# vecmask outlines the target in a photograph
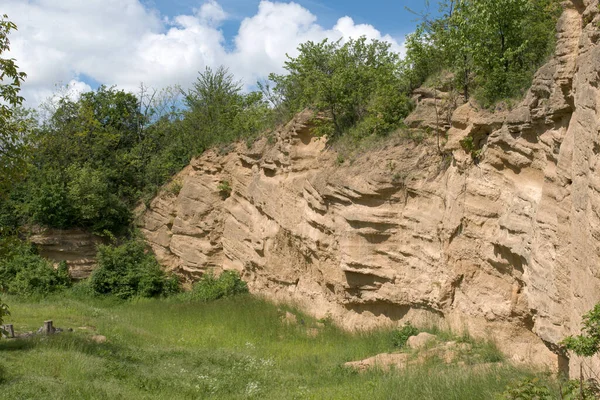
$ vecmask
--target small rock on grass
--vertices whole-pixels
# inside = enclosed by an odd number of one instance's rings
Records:
[[[91,338],[92,341],[99,344],[106,343],[107,341],[107,340],[106,336],[100,335],[93,335]]]
[[[436,335],[431,334],[424,332],[422,332],[415,336],[411,336],[407,341],[407,346],[412,349],[420,349],[426,346],[430,342],[434,341],[437,339]]]

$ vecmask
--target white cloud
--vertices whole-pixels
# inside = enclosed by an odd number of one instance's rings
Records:
[[[329,29],[317,24],[317,17],[304,7],[292,2],[288,3],[261,1],[256,15],[244,19],[235,38],[228,44],[219,27],[229,17],[216,0],[209,0],[203,3],[197,11],[169,19],[144,6],[137,0],[4,0],[3,9],[18,26],[20,30],[11,34],[11,56],[17,59],[18,66],[29,75],[22,91],[29,104],[34,105],[51,95],[56,84],[68,82],[79,90],[90,89],[81,80],[88,77],[98,82],[134,91],[142,81],[148,86],[161,87],[174,84],[189,85],[206,66],[215,67],[225,65],[249,87],[270,72],[281,72],[287,53],[295,56],[297,46],[308,40],[319,41],[325,38],[334,39],[365,36],[369,38],[389,41],[395,51],[402,51],[402,46],[392,37],[384,35],[371,25],[356,24],[350,17],[342,17]]]

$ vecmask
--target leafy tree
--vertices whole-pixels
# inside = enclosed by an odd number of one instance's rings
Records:
[[[15,178],[22,172],[24,163],[24,131],[27,126],[24,122],[22,116],[16,111],[25,99],[19,95],[21,84],[26,77],[25,73],[19,71],[14,58],[6,58],[2,55],[10,50],[10,41],[8,37],[10,32],[17,29],[16,25],[8,19],[8,15],[3,15],[0,19],[0,196],[6,193]]]
[[[400,124],[410,110],[410,102],[407,95],[407,88],[401,76],[401,66],[398,55],[390,50],[390,43],[375,40],[369,42],[363,37],[357,40],[352,39],[345,43],[324,41],[316,43],[310,41],[301,45],[298,49],[300,54],[295,58],[289,57],[284,66],[288,73],[284,75],[271,74],[269,78],[274,84],[271,98],[279,102],[276,106],[283,107],[290,115],[308,107],[324,113],[329,117],[321,127],[321,133],[335,137],[347,133],[349,129],[358,127],[362,135],[384,134]]]
[[[185,138],[190,148],[194,149],[197,154],[214,145],[231,142],[239,138],[252,136],[258,133],[270,124],[271,118],[271,112],[262,94],[258,92],[242,93],[242,84],[234,79],[233,75],[223,66],[214,71],[207,67],[205,71],[199,74],[197,80],[192,87],[186,94],[184,99],[187,109],[184,114]]]
[[[486,105],[502,99],[519,95],[528,87],[535,71],[550,53],[553,48],[556,21],[561,10],[559,0],[445,0],[440,3],[440,17],[433,19],[426,17],[415,33],[409,38],[407,48],[407,58],[414,81],[420,83],[433,74],[446,70],[453,74],[455,87],[460,89],[468,100],[473,89],[477,90],[479,99]]]

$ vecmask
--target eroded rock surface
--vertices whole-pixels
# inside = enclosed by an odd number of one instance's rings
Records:
[[[51,229],[44,229],[37,227],[32,227],[29,239],[38,248],[40,255],[51,260],[56,263],[63,261],[67,262],[71,276],[75,279],[83,279],[88,277],[96,266],[96,261],[97,245],[105,243],[101,238],[82,229],[71,229],[67,230]]]
[[[537,73],[532,89],[518,108],[490,113],[465,103],[452,114],[442,156],[433,141],[419,145],[409,142],[391,142],[387,147],[366,153],[351,164],[337,165],[335,153],[327,149],[325,140],[311,135],[310,114],[301,114],[275,135],[275,141],[263,139],[249,149],[243,143],[227,155],[209,152],[197,159],[177,177],[184,184],[178,196],[165,192],[154,200],[140,221],[143,232],[162,264],[192,281],[209,269],[234,269],[240,271],[253,292],[275,299],[294,300],[318,317],[330,316],[342,325],[352,329],[408,320],[444,323],[457,330],[467,328],[473,336],[493,337],[513,360],[552,367],[568,365],[556,346],[566,335],[578,332],[582,314],[600,300],[600,90],[600,37],[597,1],[575,0],[565,3],[566,10],[560,20],[556,56]],[[470,135],[474,149],[468,154],[459,143]],[[218,188],[225,181],[233,189],[229,195]],[[416,116],[413,126],[426,119]]]

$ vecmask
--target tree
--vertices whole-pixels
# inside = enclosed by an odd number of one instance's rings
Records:
[[[326,134],[333,138],[346,133],[353,128],[360,130],[362,135],[369,135],[375,133],[384,134],[399,125],[410,109],[410,102],[407,95],[407,89],[401,76],[401,65],[398,54],[391,51],[389,43],[375,40],[369,42],[364,36],[356,40],[351,39],[345,43],[324,41],[316,43],[310,41],[299,46],[299,54],[296,58],[289,57],[284,66],[288,73],[284,75],[271,74],[269,78],[274,84],[272,95],[291,115],[307,107],[326,114],[328,118],[320,127],[321,133]]]
[[[187,107],[184,116],[185,135],[190,147],[198,154],[213,145],[223,143],[227,143],[243,137],[252,137],[270,124],[272,114],[261,92],[242,93],[242,83],[237,81],[227,68],[221,66],[214,71],[208,67],[200,73],[192,88],[185,95],[184,101]]]
[[[8,15],[3,15],[0,19],[0,196],[4,195],[12,182],[22,171],[24,163],[23,157],[24,149],[24,130],[26,126],[15,112],[25,99],[19,95],[21,84],[26,77],[25,73],[19,71],[15,59],[2,56],[10,50],[10,42],[8,36],[12,30],[17,30],[16,25],[8,19]]]
[[[485,106],[502,99],[520,95],[529,85],[535,71],[550,53],[553,47],[556,21],[562,9],[558,0],[447,0],[440,3],[440,17],[431,20],[426,16],[414,35],[407,42],[407,59],[411,62],[412,75],[416,77],[417,82],[424,82],[427,77],[445,70],[450,72],[454,77],[455,87],[460,88],[468,100],[474,87],[478,92],[478,98]]]

